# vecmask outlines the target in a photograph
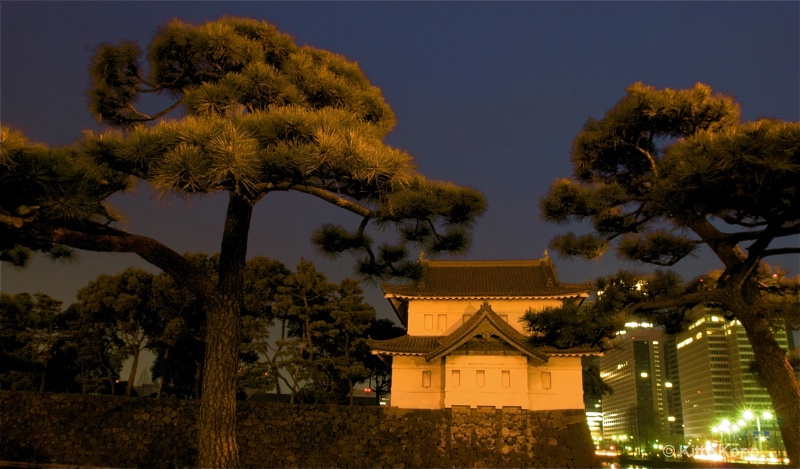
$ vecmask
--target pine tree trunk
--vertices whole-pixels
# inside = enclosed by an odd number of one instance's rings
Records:
[[[160,382],[159,383],[156,399],[160,399],[162,394],[164,383],[167,377],[168,361],[169,353],[170,349],[169,347],[165,350],[162,362],[163,364]]]
[[[139,357],[140,353],[140,348],[137,346],[133,355],[133,360],[132,367],[130,372],[126,389],[125,396],[131,396],[134,386],[135,378],[138,366]]]
[[[239,456],[235,430],[236,426],[236,390],[239,362],[239,352],[241,337],[241,312],[244,306],[244,275],[249,227],[253,206],[244,198],[234,193],[230,193],[220,254],[219,269],[218,300],[208,309],[206,333],[206,352],[198,430],[198,466],[206,468],[236,468],[239,464]]]
[[[238,366],[238,357],[240,326],[239,310],[234,302],[229,299],[218,306],[208,311],[206,357],[203,375],[198,432],[198,446],[199,452],[198,467],[209,468],[238,468],[239,460],[235,431],[236,421],[236,382]]]
[[[800,467],[800,384],[787,354],[778,344],[771,329],[771,325],[767,318],[754,312],[758,308],[753,308],[745,313],[741,313],[736,315],[745,330],[762,374],[762,379],[770,396],[777,419],[791,467]]]
[[[202,399],[202,384],[203,370],[204,362],[200,361],[195,361],[195,382],[194,393],[195,399]]]

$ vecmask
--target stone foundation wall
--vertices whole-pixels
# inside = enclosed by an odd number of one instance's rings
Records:
[[[242,467],[266,468],[361,467],[411,468],[416,467],[589,467],[592,463],[593,447],[583,411],[573,410],[535,412],[509,409],[482,409],[402,410],[393,408],[274,404],[251,402],[239,402],[237,431]],[[48,462],[103,467],[191,467],[196,457],[196,421],[199,401],[10,392],[0,393],[0,461]]]

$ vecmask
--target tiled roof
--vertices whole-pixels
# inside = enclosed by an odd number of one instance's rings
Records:
[[[385,284],[381,286],[386,296],[403,297],[444,298],[500,298],[543,297],[564,298],[588,295],[589,284],[563,284],[559,282],[552,261],[548,258],[536,260],[485,261],[424,261],[425,271],[420,281],[398,285]]]
[[[378,340],[368,339],[368,345],[376,352],[383,352],[388,354],[411,355],[422,355],[436,348],[445,337],[439,336],[415,336],[406,335],[386,340]]]
[[[550,354],[538,347],[531,346],[526,337],[492,311],[489,303],[484,303],[480,310],[467,321],[450,334],[446,336],[413,336],[407,335],[393,339],[385,340],[369,340],[368,344],[376,354],[400,355],[413,355],[424,356],[428,362],[450,353],[475,336],[489,333],[498,336],[511,346],[528,356],[537,360],[542,363],[547,362],[547,358]],[[557,355],[566,355],[568,351],[561,351]]]

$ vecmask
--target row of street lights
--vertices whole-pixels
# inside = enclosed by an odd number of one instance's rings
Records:
[[[769,421],[773,418],[772,413],[768,411],[764,411],[760,413],[755,413],[750,410],[745,410],[742,415],[742,418],[735,423],[733,425],[729,419],[723,419],[719,425],[712,427],[712,432],[716,434],[727,434],[736,433],[744,429],[747,424],[755,418],[757,431],[755,435],[758,440],[758,448],[760,452],[762,449],[762,442],[766,440],[765,436],[762,432],[761,427],[761,420]]]

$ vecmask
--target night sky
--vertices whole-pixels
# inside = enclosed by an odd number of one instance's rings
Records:
[[[423,175],[481,189],[489,201],[489,211],[478,223],[468,259],[528,259],[541,257],[552,235],[580,227],[545,224],[539,217],[538,201],[554,179],[571,175],[569,157],[572,140],[589,117],[599,118],[624,95],[625,87],[638,80],[658,87],[685,88],[702,81],[740,101],[745,121],[766,117],[797,121],[800,115],[800,2],[179,2],[1,2],[0,120],[36,141],[54,145],[68,145],[80,137],[82,129],[98,127],[86,109],[87,65],[96,44],[132,38],[145,47],[158,26],[173,17],[198,23],[228,15],[265,19],[296,38],[296,42],[330,50],[357,62],[395,111],[399,123],[387,142],[414,155]],[[251,230],[249,254],[277,258],[293,269],[302,256],[311,260],[334,281],[353,274],[349,257],[332,260],[318,256],[308,237],[323,222],[341,222],[352,228],[358,220],[317,200],[296,194],[270,194],[257,205]],[[112,199],[126,217],[122,227],[160,240],[179,252],[217,252],[220,241],[226,196],[213,195],[200,198],[159,200],[143,184],[135,191]],[[114,274],[134,265],[158,272],[134,255],[81,252],[77,262],[62,264],[39,256],[23,271],[2,264],[2,292],[43,292],[70,304],[77,290],[102,273]],[[610,253],[601,262],[555,260],[562,282],[582,282],[626,267]],[[674,268],[689,277],[720,266],[708,253],[681,263]],[[384,318],[393,316],[377,287],[367,285],[368,299]],[[798,273],[798,255],[780,260],[793,275]]]

